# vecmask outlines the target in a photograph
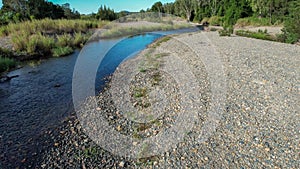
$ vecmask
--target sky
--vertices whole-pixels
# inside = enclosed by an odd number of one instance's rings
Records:
[[[150,8],[155,2],[159,1],[163,3],[172,2],[176,1],[174,0],[47,0],[56,4],[60,4],[69,3],[71,6],[71,8],[75,8],[78,11],[83,14],[88,14],[94,12],[95,14],[100,6],[101,5],[105,5],[113,9],[117,12],[124,10],[132,12],[136,12],[141,10],[142,9],[146,10],[144,9]],[[0,6],[2,6],[2,0],[0,0],[1,1]]]

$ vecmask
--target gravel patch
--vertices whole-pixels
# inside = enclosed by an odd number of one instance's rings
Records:
[[[123,157],[107,151],[99,146],[86,135],[82,126],[87,126],[87,122],[78,121],[77,117],[70,118],[60,129],[60,133],[58,137],[53,138],[54,146],[45,154],[43,162],[37,167],[46,168],[300,168],[299,146],[300,117],[299,110],[299,62],[300,50],[299,46],[239,37],[220,37],[214,32],[199,32],[179,35],[155,48],[145,50],[135,57],[122,63],[111,79],[111,83],[97,97],[88,99],[82,115],[87,115],[91,119],[98,119],[102,115],[115,131],[125,136],[140,140],[150,138],[158,135],[167,129],[175,126],[177,117],[182,115],[178,112],[191,107],[190,111],[195,113],[191,122],[195,123],[183,140],[171,146],[167,151],[145,158],[136,159],[127,157]],[[224,73],[217,76],[224,76],[226,80],[226,103],[224,111],[220,109],[220,116],[215,130],[209,136],[200,143],[199,138],[206,136],[205,132],[211,129],[203,130],[205,123],[210,118],[207,112],[213,107],[214,95],[212,88],[217,84],[209,78],[216,73],[205,63],[218,54],[220,62],[223,66]],[[123,103],[143,112],[145,116],[154,112],[155,118],[143,123],[129,120],[130,116],[115,103]],[[131,79],[122,79],[125,83],[129,82],[126,98],[117,100],[112,94],[118,93],[113,90],[116,84],[120,84],[120,76],[132,71]],[[171,63],[178,77],[195,79],[194,80],[178,82],[168,67]],[[192,93],[181,92],[184,88],[184,84],[195,85]],[[89,107],[91,101],[96,101],[99,106],[95,109]],[[198,97],[190,102],[184,102],[189,96]],[[151,111],[161,107],[163,111]],[[100,125],[96,123],[89,125],[93,127]],[[132,147],[136,146],[140,143],[133,143]],[[185,65],[189,65],[188,72]]]

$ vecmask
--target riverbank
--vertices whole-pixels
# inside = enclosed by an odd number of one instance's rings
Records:
[[[189,33],[177,36],[161,44],[153,50],[150,48],[144,51],[136,57],[123,63],[113,77],[131,72],[136,75],[128,86],[132,105],[138,109],[150,109],[153,105],[153,99],[158,99],[155,94],[155,90],[165,90],[166,99],[171,99],[171,105],[164,109],[172,113],[165,113],[165,118],[159,119],[155,123],[140,126],[125,119],[112,103],[113,99],[109,92],[103,92],[96,98],[100,106],[93,113],[104,112],[106,118],[112,127],[117,131],[128,136],[140,139],[151,137],[161,132],[163,128],[173,126],[177,114],[178,94],[181,83],[174,81],[174,77],[166,75],[162,70],[172,57],[177,57],[189,65],[191,70],[199,84],[200,88],[194,92],[200,95],[202,107],[198,109],[199,124],[195,126],[185,140],[166,152],[150,158],[135,160],[127,159],[107,152],[88,138],[76,117],[70,119],[60,128],[58,137],[52,138],[54,143],[49,151],[43,155],[43,162],[39,165],[43,168],[64,167],[73,167],[88,168],[93,167],[110,168],[114,167],[121,168],[137,168],[186,167],[190,168],[205,167],[228,168],[262,168],[266,167],[275,168],[297,168],[300,160],[298,154],[299,132],[299,112],[297,106],[299,75],[299,61],[298,54],[300,50],[299,46],[239,37],[220,37],[216,32],[203,32],[199,33]],[[211,57],[207,46],[213,47],[219,56],[224,67],[225,77],[227,81],[226,108],[222,113],[217,129],[208,140],[198,144],[196,140],[201,134],[201,128],[207,117],[205,112],[211,105],[211,92],[207,69],[201,60]],[[185,72],[181,66],[176,66],[180,72]],[[119,81],[115,79],[110,86]],[[173,91],[171,96],[168,91]],[[176,64],[177,59],[173,59]],[[109,87],[104,91],[109,91]]]
[[[16,24],[10,24],[0,28],[0,41],[1,51],[9,51],[10,55],[6,55],[0,58],[0,63],[5,62],[4,63],[0,72],[8,71],[15,67],[7,65],[7,56],[16,65],[20,62],[31,60],[45,59],[51,57],[59,57],[68,55],[74,52],[75,48],[81,48],[87,41],[89,39],[97,41],[100,39],[106,39],[132,35],[154,31],[161,31],[172,30],[191,27],[191,25],[183,21],[174,18],[164,17],[160,19],[156,19],[148,18],[140,20],[134,20],[130,21],[128,17],[126,22],[122,21],[109,22],[101,21],[70,20],[54,20],[48,19],[28,21]],[[173,21],[169,20],[173,19]]]
[[[0,62],[1,64],[0,73],[11,70],[17,66],[29,60],[35,60],[44,59],[52,57],[59,57],[68,55],[74,52],[75,48],[81,48],[87,41],[93,32],[93,30],[101,27],[108,22],[102,21],[78,20],[71,20],[61,19],[57,20],[45,19],[40,20],[35,20],[22,22],[14,24],[10,24],[5,26],[0,26]],[[8,64],[8,57],[10,62],[14,63],[12,64]]]

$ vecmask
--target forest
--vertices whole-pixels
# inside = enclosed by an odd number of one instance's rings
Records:
[[[284,25],[283,33],[282,37],[284,41],[291,43],[297,42],[300,37],[300,0],[238,0],[240,1],[232,0],[177,0],[173,3],[162,4],[161,2],[157,2],[150,8],[146,11],[167,13],[179,16],[184,17],[189,21],[197,22],[201,23],[209,21],[211,25],[223,26],[226,29],[231,29],[235,26],[259,26],[280,25]]]

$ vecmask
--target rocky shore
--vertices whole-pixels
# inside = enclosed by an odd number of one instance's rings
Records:
[[[66,121],[58,130],[58,134],[52,137],[53,147],[42,157],[42,161],[38,168],[182,168],[294,168],[300,167],[299,146],[300,117],[299,110],[299,80],[300,50],[299,46],[239,37],[220,37],[214,32],[197,32],[178,35],[155,43],[135,57],[123,62],[115,72],[106,88],[95,98],[89,98],[81,111]],[[153,154],[151,149],[142,152],[140,158],[130,158],[130,151],[126,157],[120,156],[121,152],[109,152],[110,147],[99,146],[96,142],[101,140],[90,132],[92,130],[101,133],[102,116],[114,131],[134,140],[130,149],[138,147],[143,140],[158,136],[176,126],[178,118],[187,117],[181,120],[183,124],[193,123],[183,139],[177,138],[165,138],[171,141],[178,139],[181,141],[162,148],[163,152]],[[218,110],[213,118],[210,113],[211,110]],[[97,104],[97,109],[90,106],[95,100]],[[214,101],[225,102],[219,105]],[[213,109],[217,104],[220,109]],[[88,136],[95,136],[93,140]]]

